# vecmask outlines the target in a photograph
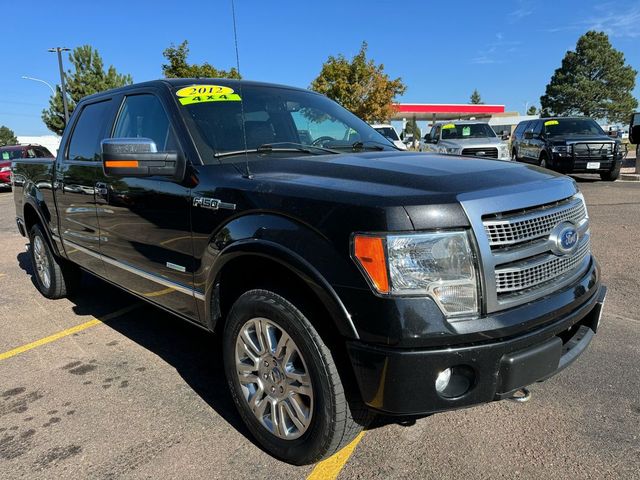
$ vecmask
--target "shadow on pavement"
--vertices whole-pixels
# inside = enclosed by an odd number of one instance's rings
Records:
[[[222,346],[219,338],[152,305],[145,305],[129,313],[106,321],[105,325],[159,356],[176,370],[189,386],[219,415],[235,429],[260,448],[242,422],[228,390],[222,362]],[[78,292],[67,299],[73,304],[73,311],[79,315],[89,315],[99,319],[108,314],[135,303],[142,303],[139,299],[89,274],[83,273],[82,286]],[[33,270],[28,252],[21,252],[16,256],[20,267],[33,278]]]

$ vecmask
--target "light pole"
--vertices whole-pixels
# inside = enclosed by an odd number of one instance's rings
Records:
[[[36,78],[22,75],[21,78],[24,79],[30,80],[42,83],[48,86],[51,90],[53,95],[55,96],[55,90],[53,86],[49,83],[41,79]]]
[[[66,87],[64,77],[63,67],[62,60],[62,51],[70,51],[70,49],[65,47],[55,47],[48,50],[48,51],[57,53],[60,74],[61,82],[62,97],[63,101],[65,117],[65,126],[68,122],[69,116],[68,109],[66,91]]]

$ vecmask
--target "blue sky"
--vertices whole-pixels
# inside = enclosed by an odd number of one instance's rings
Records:
[[[307,87],[329,54],[355,55],[363,39],[369,43],[369,56],[384,64],[388,75],[402,77],[409,89],[400,101],[422,103],[466,103],[474,87],[479,90],[485,103],[505,104],[509,111],[523,111],[526,104],[538,104],[547,82],[568,49],[574,49],[577,38],[589,29],[606,30],[615,48],[624,51],[627,62],[640,71],[640,1],[494,1],[488,2],[366,1],[325,0],[321,2],[236,0],[241,68],[244,78]],[[225,69],[235,65],[230,0],[177,2],[141,1],[79,2],[37,2],[24,0],[3,5],[2,66],[0,78],[0,123],[9,126],[19,135],[39,135],[49,133],[39,116],[47,104],[50,91],[45,85],[21,79],[24,74],[56,83],[59,79],[55,54],[46,52],[49,47],[91,45],[99,50],[106,65],[112,64],[121,72],[130,73],[137,82],[161,77],[162,51],[172,42],[190,41],[190,62],[208,62]],[[640,86],[633,93],[640,98]]]

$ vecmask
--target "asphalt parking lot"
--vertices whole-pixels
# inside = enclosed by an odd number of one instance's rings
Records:
[[[312,466],[294,467],[273,459],[254,444],[237,415],[225,385],[217,339],[94,278],[85,277],[84,287],[74,298],[55,301],[45,299],[34,288],[24,240],[15,229],[12,195],[2,192],[0,200],[0,478],[225,478],[301,479],[322,474]],[[573,367],[544,383],[532,386],[532,401],[522,405],[504,401],[467,410],[434,415],[407,426],[379,421],[362,436],[351,456],[336,463],[340,478],[626,478],[640,478],[640,228],[640,183],[596,181],[585,176],[578,182],[589,206],[593,235],[593,250],[600,260],[609,292],[600,331],[588,351]],[[29,350],[15,350],[28,344]]]

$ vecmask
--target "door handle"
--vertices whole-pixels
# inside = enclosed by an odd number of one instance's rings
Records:
[[[96,194],[102,195],[104,196],[108,195],[108,188],[106,183],[101,182],[97,182],[95,185],[95,190]]]

